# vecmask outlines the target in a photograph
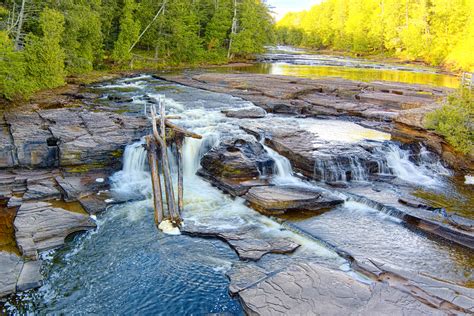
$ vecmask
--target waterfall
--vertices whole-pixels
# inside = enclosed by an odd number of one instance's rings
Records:
[[[383,150],[387,161],[387,165],[392,174],[405,181],[416,184],[421,185],[431,186],[440,184],[437,178],[440,175],[449,175],[450,173],[441,163],[437,158],[433,160],[433,158],[427,150],[423,146],[419,156],[420,160],[418,165],[410,159],[410,152],[401,148],[395,144],[387,144]]]
[[[125,198],[135,199],[144,197],[149,198],[151,195],[151,184],[150,175],[148,171],[147,158],[147,154],[144,145],[144,141],[143,139],[126,147],[123,156],[123,167],[121,171],[117,172],[110,178],[111,182],[111,188],[113,192]]]
[[[264,148],[268,155],[274,162],[272,173],[272,182],[275,184],[300,184],[302,181],[294,176],[291,164],[289,160],[264,144],[265,138],[264,134],[260,138],[260,142]]]
[[[350,156],[352,157],[331,157],[327,160],[317,159],[314,166],[314,178],[323,181],[331,182],[344,181],[367,181],[369,177],[368,172],[364,165],[364,162],[359,158]]]

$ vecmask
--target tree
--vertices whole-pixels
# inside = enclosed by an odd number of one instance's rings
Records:
[[[120,19],[120,32],[114,46],[112,56],[115,61],[119,63],[123,63],[128,61],[131,59],[132,55],[130,51],[131,46],[138,37],[140,29],[140,25],[134,18],[134,13],[137,8],[136,0],[125,0],[123,8],[122,15]]]
[[[231,53],[243,56],[247,56],[264,52],[264,45],[272,41],[273,37],[273,21],[269,13],[266,5],[260,0],[243,0],[238,6],[238,31],[236,34],[232,34],[232,41]]]
[[[39,22],[42,32],[42,37],[31,34],[27,35],[24,53],[26,64],[26,76],[29,77],[38,89],[47,88],[51,88],[63,85],[65,81],[64,59],[65,55],[63,50],[60,44],[64,30],[64,16],[58,11],[51,9],[46,9],[41,12]]]
[[[232,24],[232,0],[216,0],[216,6],[211,18],[209,22],[206,27],[205,34],[205,40],[206,46],[209,51],[215,50],[220,51],[225,50],[228,37]]]
[[[10,100],[19,97],[28,97],[33,92],[34,87],[30,79],[29,81],[26,74],[26,66],[23,53],[15,51],[13,42],[5,31],[0,31],[0,92],[2,97]]]
[[[100,7],[100,1],[97,0],[93,1],[69,0],[61,2],[60,7],[65,14],[65,30],[62,42],[66,55],[66,69],[68,73],[83,73],[91,71],[101,58],[103,42],[101,26]]]

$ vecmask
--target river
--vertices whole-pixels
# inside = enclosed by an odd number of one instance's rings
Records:
[[[7,304],[8,311],[12,313],[63,314],[215,314],[242,315],[243,310],[238,300],[229,295],[227,272],[240,261],[237,256],[224,242],[218,240],[166,235],[156,230],[153,221],[150,181],[144,151],[139,142],[128,146],[124,154],[124,167],[110,179],[114,194],[132,196],[140,200],[111,207],[97,218],[98,227],[95,231],[73,237],[64,249],[43,253],[45,282],[40,289],[15,296]],[[474,253],[406,227],[399,219],[357,202],[350,202],[318,216],[289,219],[300,228],[318,231],[315,239],[302,236],[282,227],[278,222],[252,210],[239,198],[233,199],[195,175],[201,158],[207,150],[222,140],[233,136],[251,137],[239,128],[237,120],[225,117],[221,109],[248,107],[251,103],[229,95],[205,91],[163,81],[145,74],[92,86],[88,88],[104,96],[90,107],[114,107],[116,111],[133,116],[142,116],[147,95],[153,97],[165,96],[166,107],[169,113],[183,116],[176,123],[203,135],[203,140],[187,140],[184,145],[185,201],[184,220],[212,227],[236,227],[256,224],[262,233],[276,238],[287,237],[303,244],[292,256],[266,255],[262,261],[276,265],[283,265],[298,258],[311,258],[326,265],[347,270],[347,261],[326,246],[324,242],[335,245],[350,253],[373,256],[402,268],[408,268],[462,285],[470,283],[474,266]],[[390,80],[454,87],[458,78],[427,69],[368,62],[347,58],[313,55],[303,52],[280,48],[261,57],[261,62],[255,66],[221,70],[293,75],[308,77],[335,76],[360,80]],[[391,149],[386,153],[397,178],[411,190],[432,194],[449,189],[453,194],[445,193],[448,199],[458,194],[472,200],[472,192],[461,192],[450,184],[450,174],[433,177],[431,173],[439,167],[439,161],[427,161],[417,165],[410,161],[401,147],[388,134],[363,127],[348,121],[275,117],[274,119],[290,120],[330,140],[337,136],[337,140],[346,143],[367,139]],[[296,178],[287,159],[266,148],[277,163],[277,177],[272,181],[289,182],[304,186],[319,185]],[[129,96],[134,100],[129,103],[112,103],[106,96],[116,94]],[[422,187],[410,185],[410,177],[423,177],[434,181]]]

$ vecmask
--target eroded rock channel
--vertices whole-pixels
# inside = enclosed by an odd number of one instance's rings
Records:
[[[5,226],[14,239],[1,247],[0,296],[41,286],[25,296],[10,296],[5,307],[10,312],[69,313],[79,304],[85,313],[127,313],[132,309],[144,313],[315,314],[469,314],[474,312],[472,281],[474,237],[470,197],[453,180],[453,164],[460,170],[473,170],[469,157],[455,158],[436,135],[425,133],[415,140],[396,124],[420,128],[423,113],[436,105],[433,101],[444,96],[447,90],[400,84],[350,82],[341,80],[318,81],[267,76],[205,74],[160,79],[147,74],[84,87],[81,100],[72,107],[40,104],[27,110],[3,113],[1,192],[5,208],[16,213]],[[175,122],[204,136],[204,140],[190,140],[185,143],[185,225],[180,236],[166,236],[153,227],[150,178],[141,139],[150,124],[143,115],[143,107],[159,95],[164,95],[167,109],[183,118]],[[442,192],[467,200],[465,212],[436,205],[416,194],[421,190],[435,194]],[[75,232],[95,228],[95,232],[76,236]],[[47,250],[66,245],[52,254]]]

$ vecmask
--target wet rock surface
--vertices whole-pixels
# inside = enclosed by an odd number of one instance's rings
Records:
[[[240,259],[255,261],[260,259],[266,254],[272,253],[275,254],[288,254],[294,252],[300,245],[288,238],[274,238],[271,236],[267,236],[261,232],[259,227],[253,226],[245,226],[227,230],[210,228],[205,226],[196,225],[188,221],[185,226],[181,229],[182,233],[195,236],[219,238],[228,243],[236,252]]]
[[[201,160],[201,165],[208,174],[218,177],[228,179],[250,179],[259,177],[262,169],[271,170],[273,165],[273,161],[268,155],[262,145],[256,141],[252,141],[241,139],[231,139],[220,143],[217,147],[211,149]]]
[[[81,107],[76,108],[64,108],[31,110],[17,110],[4,113],[4,126],[3,159],[0,155],[0,164],[4,167],[64,167],[90,165],[97,168],[117,164],[125,145],[140,138],[148,127],[148,123],[145,118],[129,117],[115,113],[105,112],[93,112]]]
[[[16,285],[18,277],[21,271],[23,266],[23,262],[19,256],[15,254],[11,253],[4,252],[0,252],[0,298],[10,294],[16,291]]]
[[[259,107],[249,107],[251,108],[247,108],[232,110],[222,110],[222,114],[223,112],[227,117],[236,118],[262,118],[266,116],[266,114],[267,114],[265,110]]]
[[[270,112],[279,113],[298,113],[316,115],[355,115],[370,118],[376,118],[391,121],[397,117],[401,111],[409,111],[413,108],[419,108],[433,104],[436,99],[445,95],[448,89],[417,85],[412,85],[396,83],[374,82],[369,83],[333,78],[311,79],[284,76],[251,74],[197,74],[199,75],[165,76],[165,79],[196,87],[218,92],[230,93],[250,101]]]
[[[95,227],[95,224],[88,215],[70,212],[58,207],[53,207],[52,204],[44,202],[31,202],[22,204],[17,213],[14,223],[16,233],[15,233],[18,246],[22,254],[25,258],[38,259],[38,252],[58,247],[64,244],[66,237],[75,232],[84,231]]]
[[[403,139],[419,138],[436,150],[453,167],[459,169],[474,170],[474,162],[473,157],[456,155],[443,139],[431,132],[425,130],[425,118],[426,114],[441,106],[441,102],[452,89],[420,85],[389,82],[363,82],[334,78],[311,79],[274,75],[252,74],[228,74],[202,73],[200,74],[166,75],[164,79],[182,84],[211,91],[230,94],[252,102],[270,113],[275,113],[321,117],[334,116],[346,116],[360,117],[373,122],[386,122],[391,124],[388,131]]]
[[[453,311],[437,309],[405,292],[381,282],[374,282],[370,284],[361,283],[342,271],[334,270],[312,263],[296,263],[283,270],[270,273],[260,270],[247,271],[246,275],[251,276],[246,279],[247,283],[241,279],[237,281],[231,281],[231,286],[238,294],[247,313],[252,314],[267,315],[310,314],[317,315],[366,314],[389,315],[403,313],[407,313],[411,315],[447,315]]]
[[[261,212],[267,214],[280,214],[291,211],[315,211],[323,209],[327,209],[342,204],[344,200],[325,190],[317,188],[318,187],[307,188],[296,186],[262,186],[251,188],[244,197],[249,202],[252,207]]]

